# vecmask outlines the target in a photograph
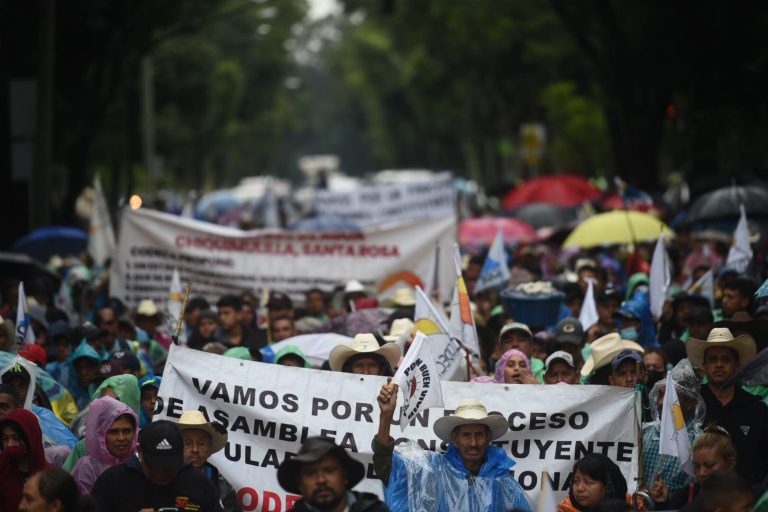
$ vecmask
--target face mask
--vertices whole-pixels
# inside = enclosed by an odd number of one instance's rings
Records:
[[[620,330],[620,338],[632,341],[637,341],[639,337],[639,333],[635,327],[629,327]]]

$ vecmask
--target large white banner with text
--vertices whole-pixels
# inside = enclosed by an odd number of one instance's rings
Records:
[[[371,226],[417,220],[441,218],[455,215],[455,194],[451,172],[436,173],[430,180],[367,186],[352,191],[340,192],[318,190],[315,196],[315,213],[319,216],[329,216],[341,218],[364,228]]]
[[[200,409],[212,420],[222,422],[229,432],[228,445],[210,460],[238,491],[245,511],[275,512],[286,510],[296,498],[282,490],[276,479],[276,469],[286,457],[298,452],[304,438],[314,435],[325,435],[333,438],[367,466],[367,477],[356,489],[382,494],[381,482],[377,479],[372,466],[371,440],[377,431],[379,410],[375,399],[386,378],[265,364],[235,359],[173,346],[163,376],[156,419],[178,420],[183,410]],[[425,410],[401,434],[397,414],[390,434],[397,440],[411,439],[431,450],[445,450],[431,428],[438,417],[451,413],[463,398],[480,398],[489,411],[508,418],[510,431],[495,443],[505,449],[517,463],[513,469],[514,475],[533,501],[537,499],[542,471],[548,471],[558,500],[565,496],[574,461],[591,451],[604,453],[617,463],[633,490],[637,463],[636,436],[633,390],[618,387],[578,385],[518,385],[442,382],[445,408]]]
[[[174,268],[179,270],[182,284],[192,281],[194,296],[204,296],[214,303],[223,294],[262,289],[278,290],[299,298],[308,288],[317,287],[329,291],[351,279],[357,279],[373,291],[386,294],[402,283],[423,286],[434,281],[435,249],[439,245],[438,283],[442,297],[448,297],[454,284],[452,248],[456,235],[455,215],[438,219],[401,224],[357,233],[309,233],[274,230],[243,231],[148,210],[125,210],[122,217],[117,255],[113,261],[109,292],[134,307],[141,299],[152,299],[161,304],[165,304]]]

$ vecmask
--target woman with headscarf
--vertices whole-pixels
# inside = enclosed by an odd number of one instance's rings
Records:
[[[516,349],[510,349],[503,354],[497,363],[495,369],[495,382],[499,383],[514,384],[538,384],[536,378],[531,371],[530,359],[521,351]]]
[[[106,396],[92,402],[87,420],[86,433],[86,442],[87,454],[78,460],[72,472],[80,491],[89,495],[93,485],[98,477],[108,468],[126,461],[136,450],[138,427],[138,419],[135,412],[125,404],[110,397]]]
[[[2,451],[0,451],[0,511],[16,511],[22,497],[24,484],[26,480],[39,471],[48,467],[45,457],[40,426],[37,418],[31,411],[21,408],[10,411],[0,422],[0,434],[2,438]]]
[[[626,481],[617,465],[606,456],[598,453],[589,453],[574,464],[572,480],[568,495],[557,507],[557,512],[589,512],[596,511],[603,502],[611,500],[623,500],[629,503],[632,497],[627,494],[627,486]]]

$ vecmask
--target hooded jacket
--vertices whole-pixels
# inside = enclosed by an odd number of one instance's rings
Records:
[[[16,511],[21,500],[24,482],[30,476],[39,471],[48,467],[45,457],[40,426],[36,416],[28,410],[19,408],[8,413],[0,423],[0,432],[9,424],[14,423],[23,434],[25,445],[8,447],[0,452],[0,511]],[[26,455],[28,459],[28,471],[24,472],[19,470],[19,463]]]
[[[502,448],[492,445],[488,446],[484,462],[477,475],[473,475],[463,464],[459,451],[451,444],[444,455],[421,449],[415,442],[408,442],[398,446],[392,457],[392,466],[388,482],[384,489],[385,502],[391,510],[404,511],[412,510],[442,512],[461,510],[467,512],[486,512],[517,509],[524,511],[531,510],[526,494],[515,479],[509,473],[515,463]]]
[[[81,491],[86,494],[90,494],[93,484],[101,473],[107,468],[126,461],[135,453],[137,443],[138,421],[135,412],[125,404],[110,397],[103,397],[92,402],[87,420],[85,441],[88,454],[78,460],[73,470],[72,475]],[[108,451],[106,440],[107,432],[118,417],[128,414],[132,419],[135,428],[130,451],[122,458],[117,458]]]
[[[97,351],[91,347],[84,338],[69,359],[68,363],[69,367],[69,382],[67,386],[76,403],[78,409],[82,411],[87,406],[91,399],[89,389],[83,388],[78,381],[74,363],[79,359],[85,357],[100,362],[101,358]]]
[[[140,394],[138,386],[138,381],[134,375],[127,374],[110,377],[98,386],[93,395],[93,399],[101,398],[104,392],[107,387],[112,388],[118,397],[119,401],[130,407],[138,417],[140,406]],[[88,415],[90,409],[88,407],[78,415],[73,422],[71,427],[76,436],[81,438],[73,448],[63,467],[67,471],[71,472],[79,458],[88,453],[85,442],[82,438],[86,435],[84,422]]]
[[[159,390],[162,380],[160,376],[148,375],[141,378],[138,382],[140,398],[139,416],[140,420],[139,427],[143,428],[151,422],[151,420],[145,412],[143,407],[141,405],[141,394],[145,386],[148,387],[154,387]]]
[[[641,321],[639,337],[636,341],[645,348],[658,348],[660,345],[656,338],[656,330],[650,308],[650,303],[648,294],[644,291],[639,290],[619,308],[619,312],[627,314]]]

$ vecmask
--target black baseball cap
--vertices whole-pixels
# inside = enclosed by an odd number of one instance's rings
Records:
[[[570,316],[559,321],[556,326],[555,333],[555,340],[558,342],[566,342],[578,345],[582,343],[584,335],[584,331],[580,321],[577,319]]]
[[[270,309],[292,309],[293,306],[292,301],[287,295],[279,292],[274,292],[270,294],[266,307]]]
[[[141,369],[141,365],[139,359],[133,352],[126,350],[122,350],[117,352],[116,352],[110,356],[110,361],[113,362],[118,363],[122,368],[127,369],[132,372],[139,372]]]
[[[180,469],[184,466],[183,445],[183,437],[180,429],[176,423],[166,420],[160,420],[151,423],[139,432],[139,445],[142,451],[142,461],[151,469]]]

